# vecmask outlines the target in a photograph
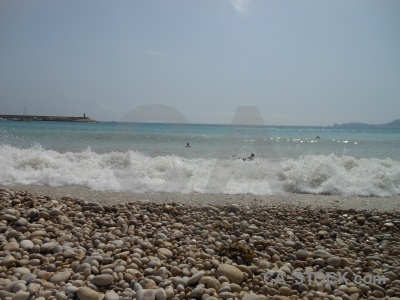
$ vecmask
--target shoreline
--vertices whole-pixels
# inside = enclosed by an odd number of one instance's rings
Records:
[[[208,194],[192,193],[188,194],[166,193],[134,193],[127,191],[99,191],[80,186],[62,186],[56,187],[52,186],[24,185],[0,185],[0,188],[4,188],[22,192],[26,191],[30,193],[40,195],[58,198],[69,197],[87,201],[96,202],[103,205],[108,204],[114,204],[131,202],[148,201],[156,203],[169,203],[173,202],[185,205],[193,205],[197,206],[216,205],[216,206],[234,204],[252,207],[256,206],[268,207],[272,206],[295,207],[315,209],[337,209],[346,210],[353,209],[359,211],[370,211],[389,212],[400,211],[400,195],[385,197],[366,197],[350,196],[330,195],[296,194],[291,193],[276,195],[263,195],[241,194],[234,195],[228,194]]]

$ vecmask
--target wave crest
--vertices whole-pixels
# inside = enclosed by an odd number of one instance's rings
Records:
[[[84,151],[63,153],[44,149],[38,145],[28,149],[22,149],[4,145],[0,149],[0,183],[5,185],[24,184],[59,186],[75,185],[88,187],[95,190],[125,190],[140,193],[148,192],[193,193],[214,193],[266,195],[288,193],[331,194],[361,196],[388,196],[400,194],[400,162],[389,159],[357,159],[351,156],[319,155],[308,155],[300,158],[277,161],[267,158],[257,158],[253,161],[245,161],[231,158],[223,160],[198,158],[192,159],[175,156],[164,156],[150,157],[138,152],[130,151],[99,154],[88,148]]]

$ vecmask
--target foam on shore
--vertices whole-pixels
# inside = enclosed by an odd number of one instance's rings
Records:
[[[182,204],[195,205],[201,206],[213,204],[218,205],[225,205],[234,203],[243,206],[294,206],[316,208],[349,209],[387,212],[400,211],[400,196],[380,197],[351,197],[331,195],[296,194],[290,193],[279,195],[271,195],[257,196],[249,194],[239,194],[235,195],[219,194],[204,194],[194,193],[188,194],[166,193],[140,193],[105,191],[99,191],[79,186],[64,186],[58,187],[30,185],[0,185],[0,188],[7,188],[19,191],[27,191],[34,194],[39,194],[54,197],[62,197],[67,196],[84,200],[96,202],[102,204],[113,204],[147,200],[160,203],[174,202]]]

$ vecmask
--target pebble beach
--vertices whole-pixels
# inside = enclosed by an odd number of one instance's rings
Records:
[[[60,197],[39,194],[2,187],[0,191],[0,299],[57,299],[156,300],[173,299],[283,299],[400,299],[400,214],[398,210],[384,210],[303,205],[275,205],[273,201],[267,205],[258,205],[251,201],[240,203],[230,202],[211,204],[206,201],[201,205],[176,201],[133,200],[107,203],[100,201],[69,196]],[[341,280],[320,279],[299,281],[295,274],[315,273],[326,274],[330,272],[344,274]],[[385,278],[383,282],[374,282],[372,278]]]

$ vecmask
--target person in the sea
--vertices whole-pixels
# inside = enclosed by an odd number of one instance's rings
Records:
[[[252,152],[250,156],[246,158],[242,158],[243,161],[249,160],[253,160],[255,158],[255,154],[253,153]]]
[[[320,138],[319,134],[316,138],[316,139],[320,139]]]
[[[187,143],[186,147],[191,147],[189,143]]]

